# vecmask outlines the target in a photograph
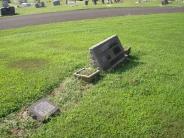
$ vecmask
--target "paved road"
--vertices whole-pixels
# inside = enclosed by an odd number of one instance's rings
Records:
[[[6,17],[0,18],[0,30],[5,29],[16,28],[31,25],[45,24],[49,23],[60,22],[76,20],[87,19],[92,19],[102,17],[122,16],[127,15],[135,15],[148,14],[167,13],[180,12],[184,12],[184,7],[152,7],[150,8],[118,8],[98,9],[83,10],[69,11],[52,13],[47,13],[30,15],[18,16]]]

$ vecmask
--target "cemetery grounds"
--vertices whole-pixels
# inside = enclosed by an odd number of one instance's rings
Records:
[[[15,29],[4,30],[0,30],[0,119],[0,137],[4,138],[9,137],[41,137],[45,138],[56,137],[163,137],[184,137],[184,131],[184,53],[184,13],[167,14],[132,16],[116,17],[52,24],[32,26]],[[132,47],[131,59],[129,63],[123,64],[113,71],[102,73],[100,80],[92,84],[87,84],[74,78],[73,74],[76,70],[89,65],[89,53],[88,48],[109,36],[114,34],[118,35],[124,47]],[[44,124],[38,122],[32,119],[26,114],[27,107],[42,97],[47,97],[56,103],[61,110],[60,114]]]
[[[40,13],[57,12],[62,11],[77,10],[88,9],[103,8],[107,8],[124,7],[160,7],[161,5],[160,0],[140,0],[142,1],[141,3],[137,3],[138,0],[125,0],[118,2],[120,3],[106,4],[102,4],[100,0],[99,2],[98,0],[97,5],[94,5],[92,1],[93,0],[89,0],[89,5],[87,6],[84,5],[84,1],[76,1],[76,5],[74,6],[70,5],[66,5],[66,4],[65,0],[63,1],[61,1],[61,5],[59,6],[53,6],[52,1],[50,0],[41,0],[45,3],[46,7],[40,8],[35,8],[34,6],[28,7],[24,7],[16,8],[16,14],[19,15],[37,14]],[[167,5],[163,6],[163,7],[167,6],[171,6],[178,7],[184,6],[184,0],[173,0],[175,1],[171,1],[171,3]],[[12,2],[10,5],[17,7],[17,2],[12,0]],[[34,0],[28,0],[29,3],[34,3]],[[1,3],[2,5],[1,0],[0,1],[0,6],[1,8]]]

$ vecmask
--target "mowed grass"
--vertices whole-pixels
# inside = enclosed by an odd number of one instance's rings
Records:
[[[117,34],[124,45],[132,47],[132,58],[129,64],[120,67],[114,71],[105,73],[101,80],[86,91],[85,96],[67,111],[63,112],[60,116],[54,118],[48,123],[39,128],[36,132],[29,132],[34,137],[184,137],[184,73],[184,58],[183,54],[184,50],[184,13],[178,13],[176,14],[167,14],[140,16],[115,17],[111,18],[61,23],[38,26],[28,27],[17,29],[0,31],[0,87],[1,85],[0,94],[0,116],[2,117],[25,106],[48,93],[67,77],[72,75],[75,70],[89,64],[88,48],[94,44],[113,34]]]
[[[65,0],[63,1],[61,1],[61,5],[59,6],[53,6],[52,1],[48,0],[41,0],[45,2],[46,7],[42,8],[35,8],[34,6],[30,7],[28,7],[16,8],[16,11],[17,15],[25,15],[34,14],[43,13],[54,12],[65,11],[76,10],[87,9],[104,8],[124,7],[156,7],[161,6],[161,4],[160,0],[154,0],[146,1],[148,2],[142,1],[141,3],[137,3],[136,4],[137,0],[124,0],[119,3],[107,4],[102,4],[100,0],[99,2],[98,0],[97,5],[94,5],[92,1],[93,0],[89,0],[89,5],[87,6],[84,5],[84,1],[77,1],[75,6],[67,5],[66,4]],[[184,6],[184,4],[183,0],[176,0],[178,1],[173,1],[169,4],[162,7],[170,6],[174,6],[179,7]],[[34,3],[34,0],[30,0],[27,2]],[[12,5],[16,5],[17,4],[13,1],[12,0]],[[1,2],[0,5],[1,7]]]

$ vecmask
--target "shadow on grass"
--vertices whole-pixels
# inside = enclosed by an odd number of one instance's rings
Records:
[[[0,53],[0,60],[4,60],[8,58],[9,55],[5,53]]]
[[[91,84],[96,85],[98,82],[103,80],[104,76],[104,74],[102,73],[98,75],[91,83]]]
[[[141,59],[137,56],[134,56],[130,55],[126,61],[121,64],[120,64],[115,68],[111,70],[107,71],[102,71],[99,76],[96,77],[96,78],[90,83],[94,85],[98,83],[100,82],[98,81],[103,81],[103,78],[107,75],[105,74],[112,73],[120,73],[128,71],[135,68],[140,65],[144,64],[145,63],[138,61]]]
[[[145,64],[142,62],[140,62],[140,58],[136,56],[131,56],[133,55],[129,56],[129,57],[126,61],[119,65],[114,69],[110,72],[115,73],[120,73],[128,71],[135,68],[140,65]]]
[[[36,69],[41,67],[47,64],[48,62],[48,61],[44,59],[40,59],[32,58],[34,59],[29,58],[31,59],[25,59],[17,60],[10,62],[8,66],[11,68],[15,68],[19,69],[24,70]]]

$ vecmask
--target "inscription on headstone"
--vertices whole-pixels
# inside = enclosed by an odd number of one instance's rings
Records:
[[[39,121],[44,121],[46,120],[51,116],[59,112],[59,108],[57,107],[47,99],[43,99],[39,101],[34,104],[29,108],[29,112],[31,116],[35,119]]]
[[[89,49],[90,51],[92,62],[92,63],[95,67],[99,67],[102,70],[106,70],[111,69],[115,67],[121,62],[126,59],[126,55],[119,39],[117,35],[114,35],[110,37],[99,43],[95,45]]]

